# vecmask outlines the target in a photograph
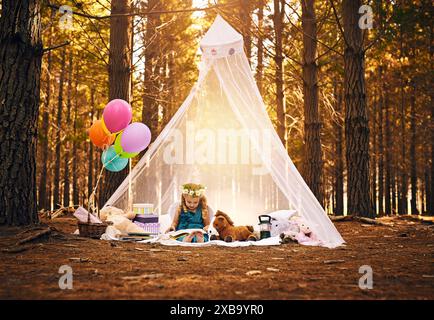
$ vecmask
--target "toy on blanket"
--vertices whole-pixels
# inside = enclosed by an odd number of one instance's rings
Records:
[[[238,241],[256,241],[257,239],[253,233],[253,226],[235,226],[231,218],[227,214],[223,212],[218,210],[215,215],[215,220],[214,218],[213,227],[218,231],[218,236],[212,236],[210,240],[215,240],[219,239],[223,240],[227,242]]]
[[[113,223],[113,227],[120,231],[122,234],[135,233],[143,233],[143,229],[131,221],[135,218],[136,214],[132,212],[128,212],[126,213],[122,210],[118,208],[110,206],[107,206],[100,210],[100,217],[102,221],[110,221]]]
[[[308,224],[305,220],[295,215],[290,221],[290,227],[284,232],[280,234],[281,240],[282,238],[282,243],[297,242],[300,244],[309,245],[321,245],[321,242]]]
[[[296,214],[296,210],[278,210],[280,211],[276,211],[266,214],[271,217],[271,237],[278,236],[282,233],[287,232],[290,230],[297,231],[298,233],[298,226],[291,221],[291,217],[292,218],[297,215]]]

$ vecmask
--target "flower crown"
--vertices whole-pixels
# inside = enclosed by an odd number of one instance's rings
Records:
[[[185,184],[181,186],[181,190],[182,194],[189,195],[195,197],[201,197],[204,193],[206,189],[206,187],[202,185],[198,184],[194,184],[188,183],[190,184]]]

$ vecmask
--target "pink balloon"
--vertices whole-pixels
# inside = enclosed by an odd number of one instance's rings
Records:
[[[130,105],[125,101],[121,99],[114,99],[107,104],[104,109],[103,116],[104,122],[108,130],[112,133],[116,133],[126,128],[131,121],[132,117],[132,109]]]
[[[143,150],[150,144],[151,138],[151,133],[149,128],[145,124],[138,122],[134,122],[129,125],[123,132],[121,138],[121,145],[124,152],[130,153],[139,152]]]

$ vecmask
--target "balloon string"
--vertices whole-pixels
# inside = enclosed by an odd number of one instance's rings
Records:
[[[88,199],[89,208],[90,206],[94,206],[94,202],[92,199],[92,204],[91,201],[92,198],[93,200],[101,178],[106,165],[110,163],[120,156],[117,153],[116,156],[106,163],[103,163],[103,165],[97,179],[97,181],[93,190],[91,194]],[[109,148],[107,147],[102,151],[105,151]]]

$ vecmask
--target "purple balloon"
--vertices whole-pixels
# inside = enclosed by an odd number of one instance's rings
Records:
[[[132,117],[132,109],[129,103],[121,99],[114,99],[107,104],[104,109],[103,116],[104,122],[108,130],[112,133],[116,133],[126,128],[131,121]]]
[[[139,152],[143,150],[150,144],[151,138],[151,133],[149,128],[145,124],[138,122],[134,122],[129,125],[123,132],[121,138],[121,145],[124,152],[130,153]]]

